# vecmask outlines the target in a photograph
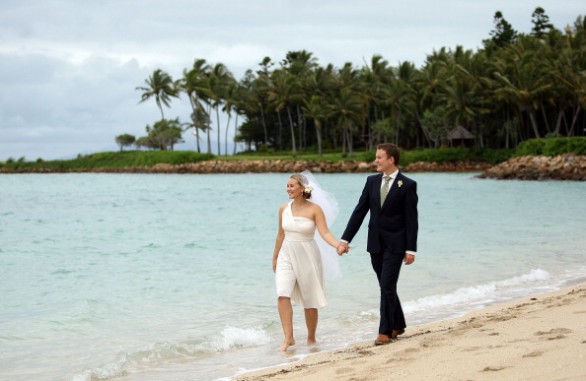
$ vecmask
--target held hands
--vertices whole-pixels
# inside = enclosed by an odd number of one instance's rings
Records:
[[[344,254],[345,253],[349,252],[350,248],[348,244],[348,243],[341,241],[338,244],[337,248],[337,252],[340,256]]]

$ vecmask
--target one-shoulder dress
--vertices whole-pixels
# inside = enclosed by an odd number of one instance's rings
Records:
[[[275,276],[276,282],[277,295],[289,297],[296,303],[305,308],[320,308],[327,305],[323,276],[322,260],[318,246],[314,238],[316,230],[315,222],[311,219],[305,217],[293,216],[290,202],[282,213],[282,225],[285,235],[277,260]]]

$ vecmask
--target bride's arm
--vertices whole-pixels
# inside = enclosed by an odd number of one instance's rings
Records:
[[[275,244],[272,262],[273,271],[275,272],[276,268],[277,260],[284,238],[285,235],[282,226],[282,216],[284,209],[286,205],[282,205],[279,210],[278,223],[278,231]]]
[[[324,214],[321,208],[317,205],[313,203],[315,210],[315,221],[318,231],[320,235],[324,240],[326,242],[333,247],[337,248],[339,241],[335,237],[330,231],[327,225],[327,222]]]

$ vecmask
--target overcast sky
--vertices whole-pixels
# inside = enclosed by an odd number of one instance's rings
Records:
[[[210,63],[223,63],[240,80],[246,69],[256,69],[265,55],[280,63],[288,51],[305,49],[313,54],[321,65],[333,64],[338,68],[348,61],[360,67],[375,54],[381,55],[393,66],[402,61],[410,61],[420,68],[428,54],[442,47],[453,48],[458,45],[476,51],[492,30],[494,13],[499,9],[518,32],[530,33],[531,15],[536,6],[542,6],[556,28],[561,29],[575,21],[577,16],[586,14],[583,0],[442,0],[379,1],[371,0],[165,0],[0,0],[0,161],[25,156],[25,160],[71,158],[81,154],[118,149],[113,138],[123,133],[144,136],[146,125],[158,120],[160,114],[154,100],[139,104],[140,92],[136,90],[157,67],[165,70],[175,79],[181,78],[184,68],[190,68],[196,58],[203,58]],[[189,117],[188,100],[174,100],[164,116],[187,121]],[[195,146],[192,136],[186,133],[184,148],[191,149]]]

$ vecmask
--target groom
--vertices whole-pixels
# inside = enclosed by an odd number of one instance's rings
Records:
[[[349,244],[357,233],[367,213],[370,212],[370,220],[368,226],[367,250],[370,254],[373,268],[377,276],[380,288],[380,316],[379,333],[374,345],[388,344],[404,331],[406,324],[401,305],[397,292],[397,284],[402,263],[409,265],[413,263],[415,259],[418,228],[418,222],[416,182],[404,176],[398,169],[400,154],[397,145],[384,143],[377,146],[375,162],[379,174],[369,176],[357,205],[351,215],[337,250],[339,255],[349,251]]]

